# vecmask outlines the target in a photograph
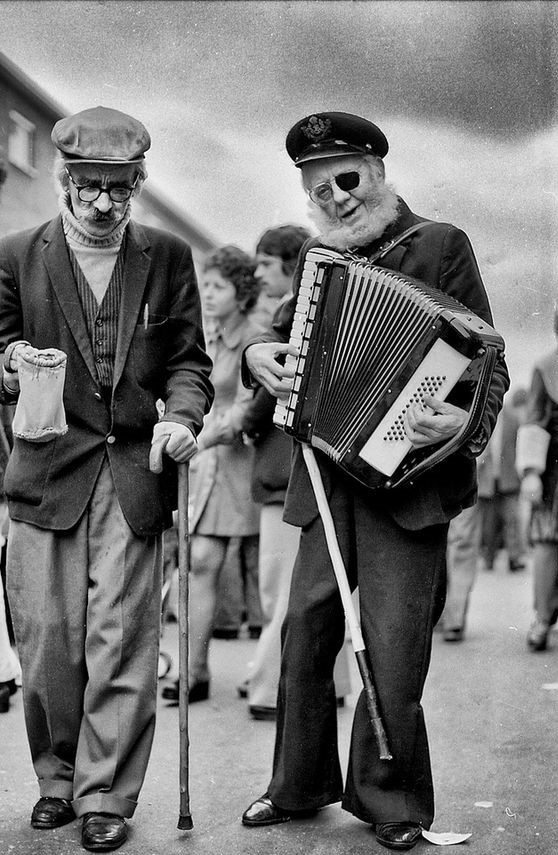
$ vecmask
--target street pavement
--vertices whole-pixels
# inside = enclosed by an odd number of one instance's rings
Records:
[[[448,643],[435,633],[431,668],[424,699],[437,797],[437,812],[432,831],[472,833],[455,851],[468,855],[556,855],[558,851],[558,633],[552,633],[550,650],[535,654],[526,649],[525,636],[531,617],[532,583],[530,570],[509,574],[503,553],[491,573],[480,568],[472,596],[466,638],[462,643]],[[235,855],[240,852],[249,855],[352,855],[359,852],[379,855],[388,851],[377,844],[369,826],[332,805],[314,817],[264,829],[243,828],[239,817],[250,802],[267,789],[272,755],[275,724],[250,720],[245,701],[238,699],[236,688],[242,681],[257,642],[244,637],[236,641],[212,641],[212,699],[189,707],[190,808],[194,826],[190,832],[179,832],[178,708],[160,700],[153,753],[127,844],[120,851],[129,855]],[[11,712],[0,716],[0,855],[68,855],[81,852],[79,821],[53,831],[34,831],[29,824],[30,812],[38,793],[25,738],[20,691],[13,697]],[[352,675],[353,693],[338,714],[341,763],[346,764],[348,739],[359,680],[355,666]],[[170,653],[176,668],[177,625],[166,624],[161,647]],[[420,855],[437,852],[435,845],[422,840],[413,851]]]

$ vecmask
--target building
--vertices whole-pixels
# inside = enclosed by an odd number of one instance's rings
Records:
[[[3,162],[4,170],[0,164],[0,236],[38,225],[56,215],[58,209],[52,170],[54,151],[50,136],[53,124],[67,113],[4,55],[0,52],[0,163]],[[134,218],[143,223],[170,231],[184,239],[192,248],[195,263],[216,246],[216,242],[202,227],[148,186],[148,181],[134,204]],[[5,182],[1,178],[5,172]]]

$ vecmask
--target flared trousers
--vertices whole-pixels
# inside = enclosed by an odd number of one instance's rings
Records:
[[[365,822],[411,821],[429,828],[435,813],[429,750],[421,699],[430,659],[433,628],[443,609],[445,594],[446,523],[417,531],[403,530],[368,494],[340,482],[335,486],[329,503],[352,590],[358,585],[362,632],[371,664],[381,710],[393,760],[380,760],[363,693],[359,698],[355,709],[346,782],[344,787],[338,755],[336,705],[333,675],[334,661],[343,642],[345,626],[342,605],[328,552],[320,517],[303,529],[291,587],[288,610],[282,631],[282,654],[273,774],[268,790],[272,801],[286,810],[312,809],[342,800],[342,807]]]

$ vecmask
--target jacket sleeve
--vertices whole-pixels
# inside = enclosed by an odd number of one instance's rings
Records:
[[[212,363],[206,351],[202,325],[199,293],[190,249],[185,247],[171,286],[171,298],[169,336],[167,347],[168,358],[166,367],[165,408],[162,420],[181,423],[190,428],[195,436],[201,431],[204,416],[208,411],[213,400],[214,393],[210,378]]]

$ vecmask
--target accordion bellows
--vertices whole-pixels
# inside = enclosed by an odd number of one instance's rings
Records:
[[[491,326],[444,292],[395,272],[326,249],[313,248],[306,255],[290,340],[299,350],[298,357],[286,357],[296,373],[289,401],[278,401],[273,422],[300,441],[319,449],[355,478],[370,487],[402,486],[456,450],[474,434],[480,424],[493,369],[505,342]],[[459,404],[470,412],[468,419],[458,436],[445,443],[419,450],[413,448],[404,431],[404,415],[409,406],[430,394],[445,400],[459,383]]]

